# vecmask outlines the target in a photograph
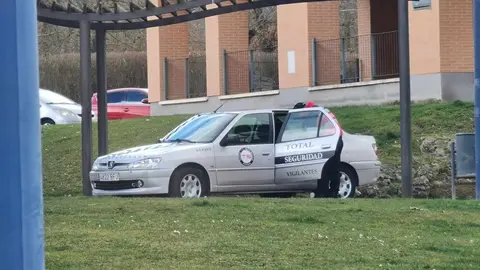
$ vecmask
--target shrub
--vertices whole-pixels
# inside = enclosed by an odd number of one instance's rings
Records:
[[[58,92],[76,101],[80,101],[80,59],[78,53],[70,53],[66,54],[61,54],[45,57],[41,57],[39,61],[40,71],[40,87]],[[147,87],[147,61],[146,52],[113,52],[107,54],[107,89],[126,87]],[[92,89],[95,93],[97,88],[96,81],[96,53],[91,54],[92,64]]]

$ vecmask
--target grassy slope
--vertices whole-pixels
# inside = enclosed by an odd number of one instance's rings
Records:
[[[478,269],[480,229],[480,205],[475,201],[417,200],[374,200],[360,199],[343,201],[314,199],[211,198],[200,200],[186,200],[143,198],[59,198],[47,197],[45,203],[47,269],[250,269],[254,268],[275,269],[468,269]]]
[[[78,195],[81,191],[81,177],[80,125],[75,125],[70,127],[60,126],[48,127],[43,129],[44,190],[46,195],[62,196],[69,195]],[[373,134],[377,139],[381,153],[381,159],[384,164],[400,164],[400,148],[399,139],[400,135],[399,124],[400,115],[398,106],[394,105],[387,106],[355,107],[332,108],[346,130],[351,133]],[[419,146],[423,137],[431,135],[438,136],[453,136],[457,132],[468,132],[473,130],[473,104],[457,102],[452,104],[412,105],[412,122],[414,161],[419,154]],[[112,121],[109,125],[109,138],[111,151],[133,146],[154,143],[160,137],[189,116],[171,116],[123,121]],[[93,133],[96,142],[96,128]],[[98,152],[94,144],[94,153]]]
[[[285,269],[475,269],[480,255],[478,244],[480,237],[480,205],[475,201],[417,200],[371,200],[361,199],[341,201],[314,199],[211,198],[199,200],[186,200],[143,198],[111,198],[55,197],[81,194],[80,164],[80,126],[44,128],[43,141],[47,269],[250,269],[254,268]],[[347,131],[374,135],[378,141],[384,163],[399,164],[399,115],[398,106],[379,107],[354,107],[333,109]],[[472,104],[448,104],[414,105],[413,110],[414,155],[419,155],[418,146],[422,136],[433,135],[450,136],[459,131],[472,131]],[[114,151],[127,147],[152,143],[188,116],[175,116],[127,121],[115,121],[110,124],[110,149]]]

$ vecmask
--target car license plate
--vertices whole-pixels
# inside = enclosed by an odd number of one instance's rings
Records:
[[[100,175],[100,181],[119,181],[119,173],[103,173],[101,174]]]

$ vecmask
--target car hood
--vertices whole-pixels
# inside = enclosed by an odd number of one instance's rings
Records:
[[[53,109],[62,109],[70,111],[74,113],[75,114],[81,114],[82,108],[79,104],[49,104],[49,106]]]
[[[50,105],[52,109],[58,108],[59,109],[64,109],[70,111],[75,114],[77,115],[81,115],[82,113],[82,106],[79,104],[49,104],[49,107]],[[93,110],[92,109],[92,114],[94,114]]]
[[[200,147],[205,146],[205,144],[195,143],[180,142],[178,143],[160,143],[142,146],[130,148],[115,152],[98,158],[98,162],[103,163],[103,162],[114,161],[131,162],[142,159],[146,158],[161,157],[165,155],[174,152],[190,149],[194,149]]]

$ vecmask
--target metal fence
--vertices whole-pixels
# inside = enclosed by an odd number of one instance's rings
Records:
[[[313,72],[312,81],[313,86],[338,84],[391,78],[398,77],[398,31],[379,33],[332,40],[317,41],[316,39],[312,39],[312,68]]]
[[[206,56],[195,56],[195,57],[172,59],[164,58],[163,69],[163,87],[165,96],[164,99],[168,100],[190,98],[206,96]]]
[[[223,94],[235,94],[261,91],[274,90],[279,89],[278,64],[278,56],[277,52],[269,52],[250,50],[242,51],[231,52],[223,51]]]

